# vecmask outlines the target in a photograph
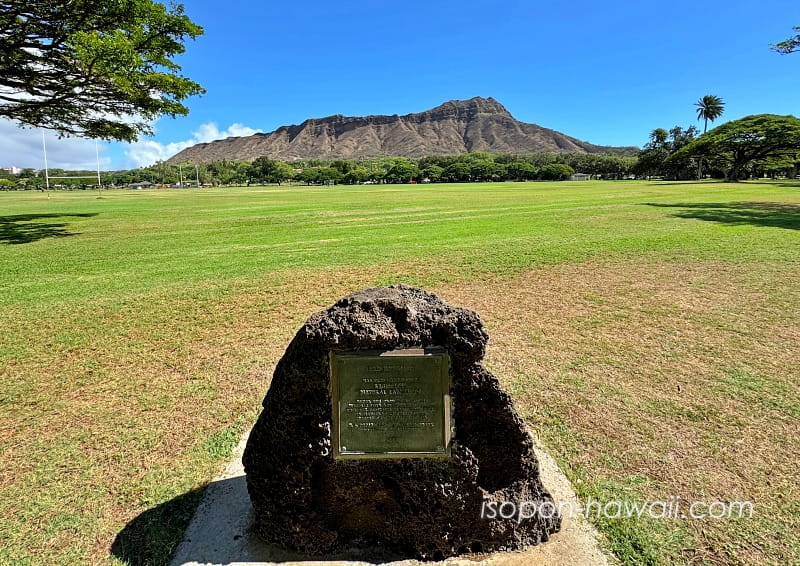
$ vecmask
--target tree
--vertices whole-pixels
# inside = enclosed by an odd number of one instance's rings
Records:
[[[791,155],[782,155],[784,156],[769,157],[754,164],[754,171],[758,176],[762,176],[766,175],[776,180],[778,176],[785,175],[793,179],[796,174],[793,174],[795,170],[798,157]]]
[[[693,156],[717,158],[726,168],[726,178],[730,181],[737,182],[745,168],[754,161],[779,156],[797,156],[800,152],[800,119],[793,116],[781,116],[769,114],[759,114],[725,123],[709,131],[671,155],[667,160],[668,163]]]
[[[778,52],[783,54],[787,54],[795,52],[800,51],[800,34],[786,40],[773,46],[772,45],[772,49]],[[796,31],[800,31],[800,26],[796,26],[792,28]]]
[[[701,166],[697,163],[702,160],[688,156],[683,158],[667,161],[662,165],[662,172],[667,178],[677,180],[690,179],[695,175],[702,176],[702,171]],[[696,139],[698,131],[694,124],[684,129],[678,125],[669,130],[669,138],[668,147],[671,155],[673,154]]]
[[[464,162],[455,162],[445,168],[441,176],[442,180],[449,182],[465,182],[470,180],[471,168],[469,164]]]
[[[364,182],[369,179],[369,172],[366,167],[360,166],[356,166],[345,173],[343,179],[345,183],[350,184],[359,184]]]
[[[703,133],[707,133],[707,125],[709,120],[713,121],[720,116],[721,116],[724,110],[724,102],[720,97],[713,95],[704,95],[695,105],[697,108],[697,116],[698,120],[704,120],[704,128]],[[702,165],[703,161],[700,157],[697,164],[697,177],[699,181],[703,176],[702,169]]]
[[[321,182],[321,177],[319,173],[320,169],[316,167],[306,168],[299,174],[298,179],[303,182],[309,185]]]
[[[422,174],[416,164],[404,159],[400,158],[389,168],[385,175],[385,180],[390,183],[408,183],[414,180],[418,180]]]
[[[519,181],[527,181],[535,179],[537,174],[537,170],[532,164],[522,161],[509,163],[507,166],[507,174],[509,178]]]
[[[629,162],[624,158],[615,157],[622,172],[632,171],[639,175],[651,176],[658,175],[674,180],[687,179],[691,178],[697,174],[696,160],[689,155],[679,159],[668,161],[669,157],[684,146],[689,144],[696,138],[698,130],[693,124],[685,129],[679,126],[675,126],[668,131],[662,128],[657,128],[651,131],[648,141],[638,155],[638,160],[634,163]]]
[[[669,132],[663,128],[656,128],[650,132],[648,141],[638,155],[638,159],[635,170],[637,174],[648,176],[659,175],[663,175],[663,164],[670,154],[671,150],[670,145],[668,142]]]
[[[317,169],[318,175],[318,179],[320,183],[328,185],[335,185],[343,180],[344,176],[338,169],[331,167],[325,167]]]
[[[508,179],[508,168],[506,164],[497,163],[493,163],[492,175],[491,180],[494,181],[504,181]]]
[[[248,174],[252,181],[274,183],[280,184],[284,181],[293,177],[294,171],[288,164],[270,159],[262,156],[255,159],[249,167]]]
[[[569,179],[571,175],[573,175],[575,171],[570,166],[560,163],[553,163],[542,166],[539,170],[538,175],[540,179],[544,180],[561,181]]]
[[[431,182],[439,182],[441,178],[444,171],[444,168],[434,164],[432,164],[421,170],[421,176]]]
[[[205,91],[200,85],[179,74],[181,68],[172,58],[184,52],[184,40],[202,35],[203,29],[186,17],[182,4],[172,4],[168,7],[153,0],[121,0],[109,1],[1,0],[0,5],[0,116],[24,125],[51,129],[63,134],[134,142],[140,134],[152,134],[151,120],[163,115],[174,116],[187,114],[188,110],[181,101]]]
[[[330,167],[334,168],[340,171],[344,175],[345,175],[356,166],[353,163],[349,161],[341,159],[331,161]]]
[[[385,170],[376,162],[370,162],[365,166],[368,175],[367,180],[374,183],[380,182],[383,178],[385,174]]]
[[[311,167],[305,169],[298,175],[297,179],[310,185],[313,184],[318,184],[333,185],[344,180],[344,176],[338,169],[331,167]]]
[[[708,122],[709,120],[713,121],[720,117],[725,110],[725,102],[718,96],[712,94],[708,94],[693,104],[697,107],[697,120],[703,120],[703,133],[705,134],[708,129]]]
[[[492,181],[496,173],[496,165],[491,159],[481,159],[470,164],[470,175],[473,180],[478,181]]]
[[[724,111],[724,102],[720,97],[713,95],[704,95],[695,105],[697,108],[697,120],[704,120],[704,128],[703,133],[706,133],[708,121],[712,121],[712,122],[722,115]]]

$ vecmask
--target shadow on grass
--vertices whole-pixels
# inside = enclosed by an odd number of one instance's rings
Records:
[[[30,214],[6,216],[0,216],[0,243],[9,245],[30,243],[41,239],[72,236],[78,233],[67,231],[67,222],[44,222],[40,220],[70,217],[86,218],[96,216],[98,213],[51,213],[49,214]]]
[[[800,181],[787,181],[783,182],[774,182],[768,184],[779,187],[783,188],[800,189]]]
[[[204,489],[198,489],[186,493],[142,513],[125,526],[115,539],[111,547],[111,554],[125,564],[132,566],[163,566],[169,563],[189,524],[202,497]]]
[[[212,481],[206,488],[188,492],[144,512],[132,520],[117,536],[111,547],[111,554],[125,564],[132,566],[164,566],[170,564],[241,564],[336,561],[355,561],[360,563],[377,564],[412,558],[411,553],[400,553],[375,545],[364,548],[350,548],[336,554],[313,556],[280,548],[262,541],[252,531],[253,514],[244,474]]]
[[[788,203],[760,202],[729,202],[725,203],[642,203],[648,206],[681,209],[671,216],[681,218],[696,219],[734,225],[750,225],[766,227],[773,227],[796,230],[800,230],[800,204]]]
[[[648,185],[661,186],[676,186],[699,185],[706,185],[723,184],[728,182],[724,180],[718,180],[705,180],[701,181],[697,180],[668,181],[663,181],[653,180],[648,182]]]

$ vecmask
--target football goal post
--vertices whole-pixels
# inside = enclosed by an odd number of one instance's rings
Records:
[[[95,139],[96,167],[96,174],[88,175],[56,176],[50,176],[47,157],[47,150],[44,130],[42,130],[42,136],[43,154],[46,190],[49,191],[51,179],[96,179],[98,190],[102,186],[100,174],[99,150],[97,141]]]

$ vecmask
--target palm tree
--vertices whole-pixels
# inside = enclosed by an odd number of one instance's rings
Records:
[[[713,95],[705,95],[696,103],[698,120],[704,120],[704,128],[703,133],[706,133],[708,121],[713,121],[722,115],[724,110],[724,102],[720,97]]]
[[[697,116],[698,120],[704,120],[704,128],[703,133],[706,134],[708,121],[713,121],[722,115],[724,110],[724,103],[722,99],[715,95],[704,95],[695,105],[697,108]],[[698,161],[698,180],[702,179],[702,156]]]

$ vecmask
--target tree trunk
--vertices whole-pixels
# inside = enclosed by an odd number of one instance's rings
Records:
[[[698,165],[698,180],[702,180],[702,163],[703,159],[701,155],[699,158]],[[709,118],[705,117],[703,134],[707,133],[707,127],[708,119]]]
[[[728,172],[728,177],[727,182],[739,182],[739,176],[740,166],[735,161]]]

